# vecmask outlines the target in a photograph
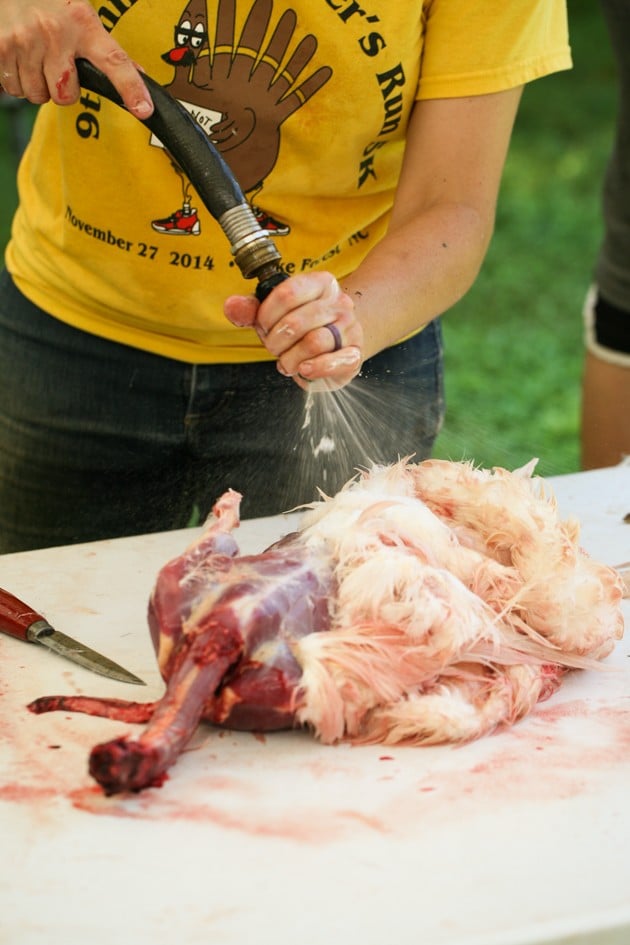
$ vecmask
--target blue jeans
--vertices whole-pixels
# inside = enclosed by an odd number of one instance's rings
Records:
[[[371,461],[388,462],[413,453],[417,461],[428,456],[444,416],[441,331],[437,320],[410,341],[394,346],[366,363],[361,377],[340,392],[313,395],[312,401],[291,381],[278,374],[274,363],[193,365],[157,356],[76,330],[30,304],[5,272],[0,273],[0,553],[180,528],[205,518],[218,496],[230,486],[243,494],[242,518],[272,515],[316,498],[318,486],[331,495],[357,470]]]

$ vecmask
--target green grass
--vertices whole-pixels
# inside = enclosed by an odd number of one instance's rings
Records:
[[[518,466],[534,456],[540,457],[539,470],[544,476],[576,471],[579,463],[579,423],[582,340],[581,307],[591,276],[602,230],[600,199],[603,174],[614,131],[616,79],[608,38],[598,5],[591,0],[569,0],[574,70],[534,82],[525,91],[504,176],[495,236],[486,261],[473,290],[445,317],[447,420],[436,447],[437,456],[455,459],[471,458],[481,465]],[[0,249],[7,240],[15,200],[14,167],[9,146],[7,109],[0,109]]]
[[[16,152],[27,136],[35,113],[34,105],[16,105],[13,100],[5,99],[0,108],[0,253],[4,254],[4,248],[10,234],[11,219],[16,205],[17,198],[15,177],[17,165]]]
[[[445,317],[447,420],[435,450],[437,456],[455,459],[471,458],[481,465],[518,466],[533,456],[540,457],[539,472],[549,476],[579,469],[579,424],[581,371],[583,358],[581,308],[590,281],[602,231],[600,202],[602,179],[613,135],[616,100],[616,79],[608,38],[598,5],[589,0],[569,0],[574,70],[534,82],[525,90],[504,175],[494,240],[474,289]]]

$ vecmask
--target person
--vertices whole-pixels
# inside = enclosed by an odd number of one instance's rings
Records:
[[[452,0],[420,0],[386,5],[356,0],[98,0],[0,0],[0,80],[6,92],[41,105],[19,172],[19,199],[0,287],[0,552],[181,528],[206,515],[225,488],[243,493],[243,517],[272,515],[315,498],[319,488],[332,493],[362,464],[429,455],[444,414],[440,317],[472,286],[493,232],[499,184],[523,85],[571,65],[565,0],[488,0],[482,6]],[[227,240],[162,142],[143,125],[154,108],[142,70],[178,99],[207,134],[236,177],[259,223],[273,236],[288,277],[260,303],[235,267]],[[352,442],[352,416],[337,439],[308,432],[310,391],[325,386],[327,403],[364,385],[369,436]],[[87,59],[111,81],[125,107],[79,86],[76,58]],[[379,402],[385,411],[372,423],[369,404]]]
[[[618,69],[619,94],[616,134],[605,177],[603,200],[604,237],[595,266],[594,284],[588,291],[583,309],[585,325],[585,353],[582,380],[581,465],[585,469],[616,465],[630,454],[630,188],[628,184],[628,162],[630,158],[630,58],[628,54],[628,39],[630,28],[630,9],[624,0],[600,0],[610,35],[613,53]]]

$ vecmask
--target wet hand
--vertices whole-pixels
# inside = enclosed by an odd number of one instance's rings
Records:
[[[80,90],[74,58],[83,57],[89,60],[107,76],[119,92],[127,109],[142,121],[154,111],[152,101],[136,66],[117,42],[107,33],[93,7],[85,0],[0,0],[0,84],[9,95],[27,99],[37,105],[51,100],[60,105],[74,104],[79,98]]]
[[[343,387],[359,372],[362,362],[363,329],[356,316],[352,299],[342,290],[334,276],[326,271],[292,277],[276,286],[261,305],[253,296],[233,296],[227,299],[224,306],[225,315],[235,325],[254,328],[263,344],[277,359],[277,369],[306,390],[315,382],[328,389]]]

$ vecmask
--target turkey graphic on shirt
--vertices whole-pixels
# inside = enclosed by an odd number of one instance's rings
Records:
[[[174,31],[174,46],[161,57],[174,68],[173,80],[164,87],[189,111],[226,161],[245,194],[260,225],[275,236],[287,235],[290,227],[266,213],[258,203],[265,179],[274,168],[280,151],[281,125],[321,89],[332,75],[332,69],[324,65],[308,75],[308,68],[318,47],[317,39],[312,34],[296,38],[297,16],[293,10],[285,10],[270,31],[274,0],[254,0],[240,34],[236,36],[236,0],[218,0],[214,44],[209,43],[207,0],[190,0],[182,12]],[[156,232],[174,235],[199,235],[202,229],[197,209],[191,205],[191,185],[181,168],[172,163],[181,183],[181,206],[164,218],[151,221]],[[162,146],[153,136],[151,144]]]

